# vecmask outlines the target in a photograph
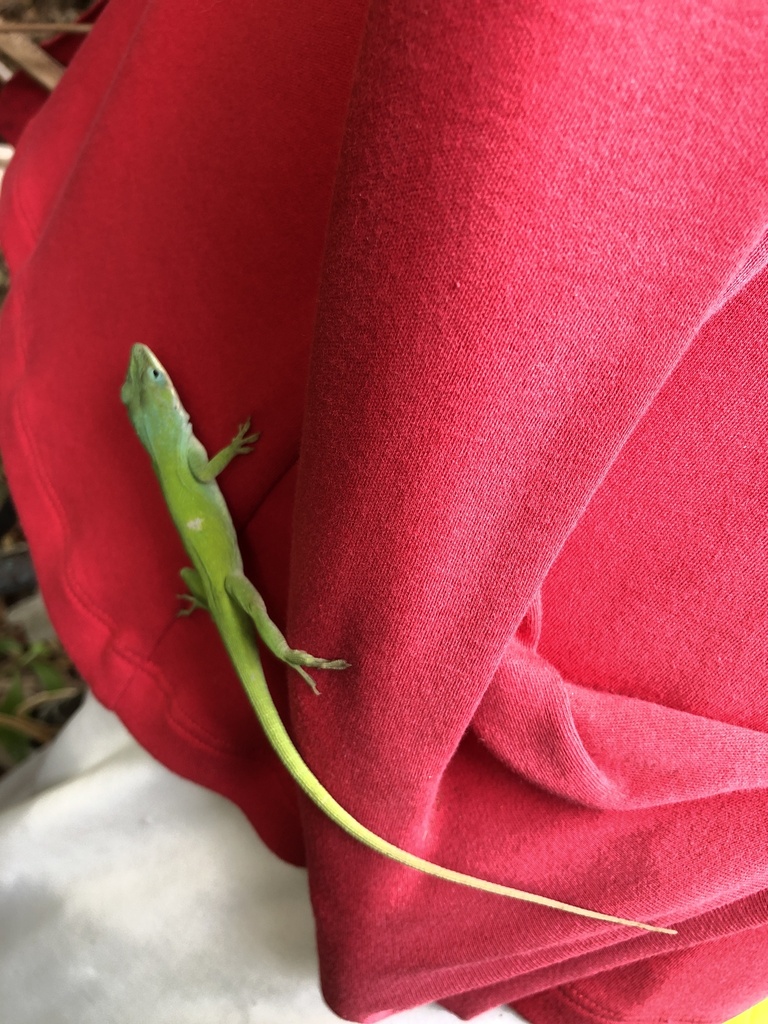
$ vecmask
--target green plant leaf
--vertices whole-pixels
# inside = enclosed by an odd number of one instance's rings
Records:
[[[20,656],[20,664],[24,666],[28,665],[37,659],[46,658],[50,658],[52,652],[49,644],[45,641],[35,641],[29,645],[24,653]]]
[[[16,659],[22,656],[24,652],[24,646],[19,641],[12,637],[0,637],[0,655],[5,655],[11,658]]]
[[[13,679],[5,694],[0,701],[0,711],[9,714],[14,714],[17,707],[23,699],[23,695],[20,672],[15,670]]]
[[[47,690],[55,690],[63,688],[70,684],[71,680],[67,674],[52,664],[44,661],[35,661],[30,664],[30,669],[37,677],[43,688]]]
[[[12,762],[17,764],[30,754],[33,748],[31,741],[26,737],[12,730],[0,727],[0,744]]]

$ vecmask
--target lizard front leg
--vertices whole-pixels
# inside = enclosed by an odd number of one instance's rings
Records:
[[[251,453],[254,443],[261,437],[259,432],[248,434],[250,423],[250,418],[240,425],[238,432],[230,443],[209,459],[203,446],[195,439],[190,443],[187,456],[188,465],[195,479],[202,483],[210,483],[223,471],[236,456]]]

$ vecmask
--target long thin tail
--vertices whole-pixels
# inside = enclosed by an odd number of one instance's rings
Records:
[[[549,907],[553,909],[588,918],[664,934],[678,934],[675,930],[621,918],[568,904],[554,899],[485,880],[435,864],[401,849],[368,829],[344,809],[313,774],[294,745],[282,722],[269,692],[260,663],[256,669],[252,663],[245,671],[240,671],[245,666],[236,666],[247,693],[267,737],[280,760],[294,780],[304,792],[331,820],[355,839],[375,851],[401,864],[431,876],[479,890]],[[259,657],[254,650],[253,658]]]

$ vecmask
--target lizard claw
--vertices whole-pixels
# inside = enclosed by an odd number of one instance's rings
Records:
[[[250,427],[250,418],[243,423],[239,425],[238,432],[232,443],[238,455],[248,454],[253,450],[252,447],[260,438],[260,432],[256,432],[249,434],[247,433]]]
[[[186,617],[191,615],[194,611],[199,609],[203,610],[207,610],[207,606],[191,594],[186,593],[175,595],[180,600],[189,602],[189,607],[182,607],[177,610],[177,617]]]

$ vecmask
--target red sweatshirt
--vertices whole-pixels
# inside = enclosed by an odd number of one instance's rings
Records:
[[[325,997],[338,1014],[357,1022],[437,999],[464,1018],[508,1001],[535,1024],[720,1022],[768,995],[768,260],[767,8],[725,0],[547,0],[543,2],[355,0],[190,5],[186,0],[112,0],[56,91],[26,128],[3,191],[0,234],[15,279],[0,330],[0,446],[55,626],[92,688],[161,762],[237,801],[276,854],[309,867]],[[207,618],[175,619],[181,547],[118,396],[132,342],[151,344],[172,374],[203,443],[217,450],[249,414],[263,439],[221,479],[241,535],[247,570],[295,646],[353,662],[350,671],[320,678],[321,698],[268,659],[268,676],[308,764],[344,806],[387,839],[446,866],[598,910],[679,928],[677,937],[639,933],[452,886],[397,866],[354,842],[298,796],[266,744]],[[0,99],[0,130],[13,137],[31,105],[12,85]]]

